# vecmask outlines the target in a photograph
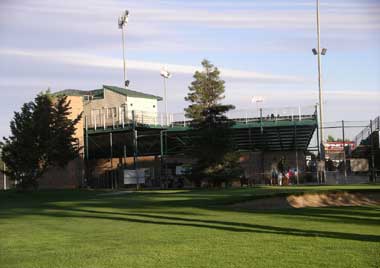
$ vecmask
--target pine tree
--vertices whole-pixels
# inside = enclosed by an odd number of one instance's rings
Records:
[[[202,60],[203,72],[196,71],[194,75],[194,81],[190,84],[188,96],[184,98],[191,103],[185,110],[186,116],[192,118],[192,124],[193,130],[191,136],[191,147],[190,151],[191,157],[195,158],[197,162],[193,167],[191,177],[198,185],[201,180],[206,180],[212,183],[214,186],[219,185],[224,181],[228,180],[232,169],[227,167],[237,166],[231,162],[238,161],[238,157],[232,157],[233,151],[233,146],[230,133],[230,128],[234,123],[226,117],[225,113],[234,108],[234,106],[221,104],[221,102],[224,98],[225,87],[224,86],[225,82],[219,78],[220,74],[218,69],[207,60]]]
[[[211,64],[208,60],[204,59],[201,64],[202,64],[203,70],[202,72],[196,71],[194,75],[194,80],[189,87],[189,92],[185,100],[190,102],[189,107],[185,109],[186,115],[187,117],[191,118],[195,121],[206,121],[207,109],[212,109],[222,114],[226,112],[231,109],[235,108],[231,105],[224,105],[220,104],[220,100],[224,99],[225,85],[224,87],[225,82],[219,78],[220,72],[217,67]]]
[[[4,138],[2,145],[3,152],[2,157],[7,167],[7,175],[12,179],[17,181],[17,185],[23,189],[34,188],[38,188],[38,179],[42,177],[47,168],[53,166],[65,166],[69,161],[78,157],[80,149],[74,138],[75,130],[75,126],[81,118],[81,114],[74,120],[69,120],[70,108],[69,103],[65,97],[59,97],[55,99],[48,92],[39,94],[34,101],[23,105],[20,112],[15,112],[14,117],[10,124],[11,134],[8,138]]]

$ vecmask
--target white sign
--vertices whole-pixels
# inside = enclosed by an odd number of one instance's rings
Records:
[[[350,160],[351,170],[354,172],[365,172],[369,171],[369,164],[367,159],[352,159]]]
[[[128,185],[129,184],[137,184],[137,179],[139,184],[144,184],[145,182],[145,169],[141,169],[133,170],[124,169],[124,184]]]

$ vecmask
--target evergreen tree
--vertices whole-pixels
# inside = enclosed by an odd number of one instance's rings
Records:
[[[207,121],[206,116],[210,114],[206,111],[207,109],[214,110],[214,112],[219,112],[219,114],[223,114],[229,110],[235,108],[231,105],[221,105],[220,102],[224,98],[225,86],[224,87],[225,82],[219,78],[220,72],[217,67],[211,64],[208,60],[204,59],[201,64],[202,64],[203,70],[202,72],[196,71],[194,75],[194,80],[189,87],[189,92],[185,100],[190,102],[190,105],[185,110],[187,117],[191,118],[196,121]]]
[[[39,94],[34,101],[23,105],[20,112],[15,112],[14,117],[10,124],[11,134],[8,138],[4,138],[2,145],[3,153],[2,157],[7,167],[7,175],[12,179],[16,181],[18,186],[24,189],[38,187],[38,180],[44,173],[48,167],[55,166],[64,166],[71,160],[77,157],[80,149],[74,137],[75,131],[75,126],[81,118],[81,114],[73,120],[69,119],[70,110],[69,103],[64,96],[54,99],[48,92]]]
[[[219,78],[220,71],[208,61],[202,60],[203,72],[196,71],[194,75],[194,81],[190,84],[188,96],[184,98],[191,103],[185,110],[186,115],[192,119],[191,147],[190,151],[193,158],[197,159],[197,163],[193,167],[191,177],[199,186],[200,180],[207,180],[216,186],[227,180],[234,175],[229,171],[233,170],[236,171],[236,168],[228,168],[237,166],[232,163],[238,161],[237,156],[232,156],[233,147],[230,132],[230,128],[234,123],[226,117],[225,113],[234,108],[234,106],[221,104],[225,92],[224,81]]]

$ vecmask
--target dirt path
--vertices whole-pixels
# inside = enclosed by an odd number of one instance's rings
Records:
[[[380,193],[355,193],[340,192],[336,193],[319,193],[299,195],[294,195],[279,197],[272,197],[260,199],[255,200],[231,205],[231,207],[235,208],[252,209],[279,209],[294,208],[317,207],[342,206],[373,206],[380,205]]]

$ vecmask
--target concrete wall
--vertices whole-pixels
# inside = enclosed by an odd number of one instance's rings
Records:
[[[63,168],[59,167],[53,167],[49,168],[42,178],[39,181],[39,187],[43,189],[45,188],[64,189],[72,189],[80,187],[84,182],[84,164],[83,160],[78,158],[78,159],[69,162],[67,166]]]

